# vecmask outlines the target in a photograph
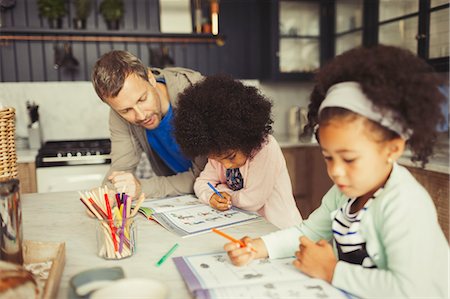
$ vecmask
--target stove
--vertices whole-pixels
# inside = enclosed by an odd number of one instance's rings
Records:
[[[92,140],[48,141],[40,149],[36,157],[36,166],[37,190],[39,193],[46,192],[55,192],[68,191],[87,190],[101,186],[105,175],[109,169],[111,161],[110,150],[111,152],[111,143],[109,139],[97,139]]]
[[[81,140],[59,141],[48,141],[40,149],[36,158],[36,167],[42,167],[67,166],[74,165],[111,164],[111,159],[110,155],[111,147],[111,143],[109,139],[97,139],[93,140]]]

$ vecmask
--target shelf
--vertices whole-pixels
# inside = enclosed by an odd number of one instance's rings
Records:
[[[290,81],[294,81],[296,82],[300,80],[301,81],[309,81],[313,80],[314,77],[316,72],[279,72],[276,77],[276,78],[271,77],[267,78],[264,78],[260,81],[267,81],[269,82],[274,80]]]
[[[63,29],[20,29],[2,28],[2,35],[0,35],[0,40],[15,41],[70,41],[93,42],[132,42],[147,43],[151,42],[162,43],[214,43],[220,46],[224,44],[225,37],[220,35],[204,34],[181,34],[153,33],[134,31],[123,31],[119,30],[115,31],[77,30]]]
[[[279,38],[288,39],[319,39],[320,37],[321,36],[313,35],[293,35],[285,34],[281,34],[280,33]]]
[[[436,58],[428,59],[428,63],[433,66],[434,70],[438,72],[449,72],[449,65],[450,65],[449,61],[449,57],[439,57],[441,58]]]

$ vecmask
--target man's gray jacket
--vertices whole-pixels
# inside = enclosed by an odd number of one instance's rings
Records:
[[[122,171],[134,173],[144,150],[150,162],[152,168],[156,176],[146,179],[140,180],[142,187],[142,191],[149,197],[162,197],[193,193],[193,185],[195,180],[203,169],[207,161],[207,157],[197,157],[192,162],[192,166],[188,171],[180,173],[174,173],[161,159],[150,146],[147,139],[145,128],[130,123],[121,117],[118,113],[111,109],[109,123],[112,147],[111,151],[112,161],[111,167],[104,180],[104,184],[113,187],[107,178],[113,171]],[[192,70],[181,68],[175,68],[157,69],[153,68],[152,72],[156,78],[164,78],[172,107],[176,108],[179,94],[189,87],[203,78],[201,74]]]

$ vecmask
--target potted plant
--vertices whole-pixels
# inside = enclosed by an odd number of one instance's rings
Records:
[[[4,16],[3,13],[8,9],[10,9],[14,7],[16,3],[16,0],[0,0],[0,29],[3,25],[2,20]]]
[[[48,20],[50,28],[62,28],[62,18],[66,15],[67,11],[66,9],[64,0],[37,0],[38,10],[39,8],[39,13],[41,17],[46,17]]]
[[[73,20],[74,28],[77,29],[86,29],[86,20],[89,15],[91,11],[92,6],[91,5],[91,0],[74,0],[75,16]]]
[[[119,25],[120,21],[123,16],[124,12],[124,5],[122,0],[103,0],[100,4],[99,10],[103,17],[107,25],[107,28],[111,30],[115,30],[119,29]]]

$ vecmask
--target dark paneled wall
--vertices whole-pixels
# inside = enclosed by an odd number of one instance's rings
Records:
[[[198,70],[204,74],[227,73],[237,78],[248,79],[261,78],[265,62],[263,51],[266,45],[263,10],[260,0],[220,0],[219,26],[220,34],[225,36],[225,45],[220,47],[215,44],[201,43],[166,43],[170,56],[174,58],[175,65],[186,67]],[[158,48],[160,43],[126,42],[98,42],[76,41],[70,42],[74,57],[79,61],[78,71],[70,72],[65,68],[54,69],[54,47],[63,47],[64,41],[0,41],[0,82],[48,81],[80,81],[89,80],[91,68],[100,55],[114,49],[125,49],[140,57],[145,63],[149,63],[149,47]],[[119,31],[114,31],[113,34],[142,33],[154,34],[159,32],[159,7],[158,0],[125,0],[125,14]],[[0,28],[0,35],[9,35],[14,34],[13,30],[28,30],[32,31],[41,30],[43,35],[58,37],[48,27],[47,20],[39,17],[36,0],[17,0],[14,8],[2,11],[2,28]],[[98,7],[101,0],[93,0],[93,9],[87,21],[87,32],[91,35],[108,33],[105,23],[98,11]],[[67,1],[68,15],[64,17],[63,31],[75,35],[77,31],[72,28],[73,8],[71,2]],[[209,1],[203,1],[205,6]]]

